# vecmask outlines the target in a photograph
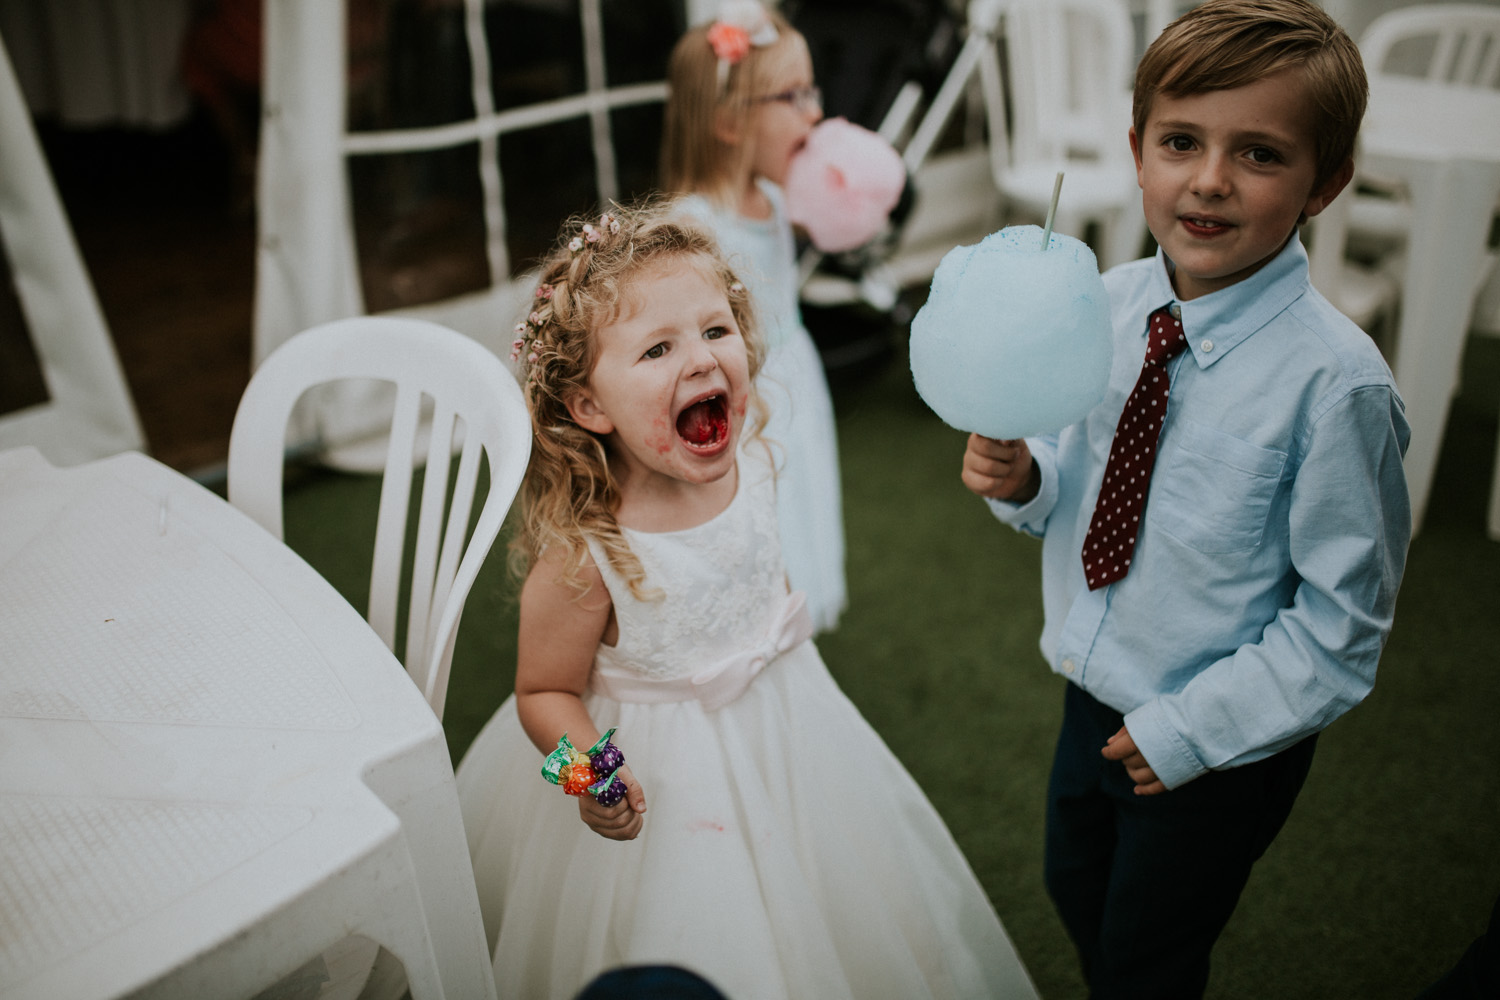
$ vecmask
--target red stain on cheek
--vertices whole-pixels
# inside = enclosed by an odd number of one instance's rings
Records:
[[[657,453],[665,455],[673,449],[676,436],[676,431],[667,420],[659,418],[653,421],[653,433],[648,434],[645,439],[646,446]]]

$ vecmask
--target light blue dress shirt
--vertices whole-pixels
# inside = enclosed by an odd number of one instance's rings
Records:
[[[1179,305],[1190,348],[1169,363],[1171,390],[1141,531],[1127,577],[1095,592],[1087,590],[1080,555],[1117,422],[1143,363],[1147,314],[1174,299],[1163,254],[1119,266],[1104,275],[1113,308],[1114,361],[1107,396],[1084,420],[1052,436],[1027,440],[1041,473],[1041,492],[1026,505],[989,501],[997,518],[1043,539],[1044,655],[1054,670],[1120,712],[1138,748],[1168,789],[1206,772],[1260,760],[1322,729],[1368,694],[1391,622],[1412,528],[1402,459],[1410,433],[1390,370],[1369,338],[1309,285],[1307,255],[1295,235],[1277,256],[1247,280]]]

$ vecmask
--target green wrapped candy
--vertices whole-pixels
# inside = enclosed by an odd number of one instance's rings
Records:
[[[559,740],[558,747],[545,758],[542,769],[542,776],[551,783],[556,784],[562,784],[565,779],[563,772],[572,763],[577,752],[564,733]]]

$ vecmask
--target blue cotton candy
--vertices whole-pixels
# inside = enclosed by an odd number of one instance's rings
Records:
[[[911,325],[910,361],[916,389],[927,404],[950,426],[994,438],[1009,439],[1055,432],[1081,419],[1104,398],[1112,363],[1111,312],[1094,253],[1078,239],[1055,233],[1042,251],[1043,230],[1036,226],[1011,226],[988,236],[977,245],[958,247],[946,254],[935,273],[928,298]]]

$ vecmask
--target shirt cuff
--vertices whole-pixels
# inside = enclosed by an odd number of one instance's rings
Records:
[[[1056,476],[1049,476],[1038,466],[1040,482],[1037,495],[1025,503],[1017,503],[989,498],[985,499],[993,515],[1004,523],[1033,536],[1043,537],[1046,520],[1056,502],[1058,493]]]
[[[1158,778],[1169,789],[1174,789],[1203,774],[1208,770],[1181,735],[1169,724],[1159,700],[1153,700],[1125,716],[1124,724],[1136,746]]]

